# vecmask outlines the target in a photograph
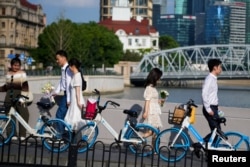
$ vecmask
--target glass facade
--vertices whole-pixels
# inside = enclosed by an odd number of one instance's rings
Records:
[[[160,19],[158,19],[157,23],[158,27],[157,29],[159,32],[160,36],[165,35],[171,36],[178,42],[180,46],[187,46],[194,45],[195,33],[195,27],[196,17],[192,16],[178,15],[162,15]]]
[[[206,44],[227,44],[229,43],[230,25],[230,7],[228,6],[224,6],[216,5],[214,6],[210,6],[207,11],[206,14],[205,33],[205,40]]]

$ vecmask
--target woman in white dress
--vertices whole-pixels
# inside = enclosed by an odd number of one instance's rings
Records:
[[[148,123],[149,124],[158,129],[162,127],[162,123],[160,115],[161,115],[161,106],[160,108],[161,99],[159,99],[159,94],[156,88],[157,82],[161,78],[162,74],[162,70],[161,72],[158,68],[153,68],[149,73],[148,75],[144,86],[145,86],[144,96],[145,102],[144,107],[144,111],[142,115],[144,122]],[[156,135],[151,132],[153,131],[149,131],[144,134],[144,136],[145,138],[151,136],[152,136],[152,145],[154,148],[154,142],[156,138]]]
[[[85,120],[82,119],[82,108],[85,107],[85,102],[82,93],[82,75],[80,69],[81,63],[75,58],[71,58],[68,63],[69,65],[69,69],[72,71],[73,75],[70,85],[71,98],[70,96],[71,103],[70,104],[64,120],[69,124],[70,124],[74,132],[75,131],[76,131],[81,127],[86,124]]]

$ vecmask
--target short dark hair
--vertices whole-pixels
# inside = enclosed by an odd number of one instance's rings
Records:
[[[208,60],[208,61],[207,65],[208,64],[209,71],[212,72],[214,67],[217,66],[218,66],[223,63],[221,61],[220,59],[212,59]]]
[[[58,50],[56,53],[56,55],[59,55],[65,57],[67,59],[68,59],[67,52],[63,50]]]
[[[21,60],[17,57],[14,58],[10,60],[12,61],[10,62],[11,66],[15,64],[15,63],[19,63],[17,64],[21,65]]]
[[[162,74],[163,74],[161,70],[157,68],[153,68],[149,73],[146,80],[144,87],[146,87],[151,84],[154,86],[156,86],[157,81],[161,78]]]

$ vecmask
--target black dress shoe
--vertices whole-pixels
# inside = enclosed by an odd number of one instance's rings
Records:
[[[199,157],[200,159],[200,151],[202,147],[203,146],[199,143],[193,143],[192,145],[194,149],[194,152],[198,159]]]

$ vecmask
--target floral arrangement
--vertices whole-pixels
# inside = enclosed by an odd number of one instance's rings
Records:
[[[161,100],[160,102],[161,108],[163,106],[166,99],[169,95],[168,91],[166,90],[161,90],[160,92],[160,96]]]
[[[42,93],[47,94],[47,95],[51,93],[53,93],[51,92],[55,89],[53,85],[49,82],[45,84],[42,88]]]
[[[49,82],[45,84],[42,88],[42,93],[46,94],[45,95],[44,97],[46,98],[50,98],[51,102],[54,103],[55,103],[54,97],[52,96],[51,95],[51,94],[55,88],[56,87],[52,86],[54,85]]]

